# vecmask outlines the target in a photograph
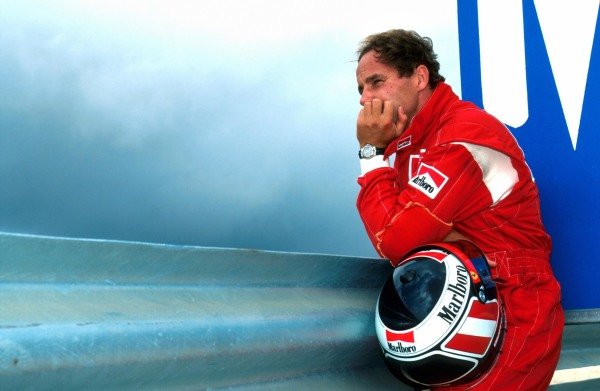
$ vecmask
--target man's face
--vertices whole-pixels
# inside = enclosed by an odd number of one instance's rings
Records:
[[[418,107],[418,97],[417,82],[414,74],[407,77],[401,77],[394,68],[378,61],[374,51],[369,51],[360,60],[356,72],[358,90],[361,95],[360,101],[361,107],[366,102],[375,99],[392,102],[395,121],[397,116],[398,107],[402,107],[410,120],[416,114]]]

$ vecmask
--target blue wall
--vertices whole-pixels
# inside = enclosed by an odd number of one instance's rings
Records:
[[[600,112],[598,108],[600,80],[598,70],[600,63],[600,48],[597,19],[576,148],[572,145],[535,6],[533,0],[523,0],[523,13],[529,117],[522,126],[511,129],[522,147],[540,189],[544,222],[553,239],[552,265],[563,288],[563,302],[566,309],[581,309],[600,308],[600,255],[595,251],[600,243],[600,136]],[[462,97],[483,106],[480,68],[477,1],[458,1],[458,11],[461,63]],[[578,20],[564,20],[565,31]]]

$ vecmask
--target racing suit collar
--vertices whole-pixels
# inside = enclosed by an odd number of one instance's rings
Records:
[[[458,96],[454,93],[449,85],[444,82],[440,82],[436,87],[429,99],[418,113],[414,116],[409,125],[401,135],[387,146],[384,157],[387,158],[401,149],[410,145],[420,145],[422,140],[426,136],[426,132],[434,125],[439,122],[442,115],[446,112],[453,103],[459,100]]]

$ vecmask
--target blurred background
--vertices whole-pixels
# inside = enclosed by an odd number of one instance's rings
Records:
[[[168,1],[58,1],[0,1],[0,231],[30,234],[300,252],[375,256],[355,209],[359,168],[354,123],[360,106],[355,79],[355,51],[362,37],[392,28],[413,29],[432,38],[442,66],[442,72],[460,95],[456,2],[428,1],[380,1],[373,5],[360,1]]]

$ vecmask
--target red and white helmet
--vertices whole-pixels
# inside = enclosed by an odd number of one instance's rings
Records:
[[[404,258],[386,281],[379,295],[376,313],[376,333],[388,367],[400,380],[417,388],[422,387],[464,384],[470,382],[488,370],[496,358],[504,336],[504,314],[488,264],[482,252],[469,241],[462,241],[437,243],[418,248]]]

